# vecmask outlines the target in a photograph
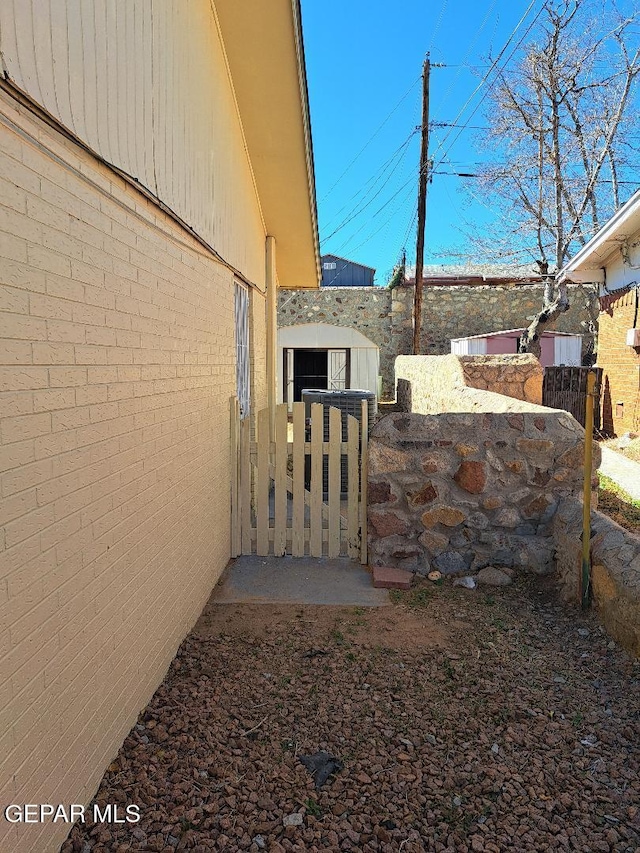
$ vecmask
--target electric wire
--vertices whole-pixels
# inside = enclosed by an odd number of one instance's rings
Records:
[[[327,236],[322,239],[320,243],[325,243],[357,217],[372,204],[375,200],[383,191],[388,184],[393,175],[401,165],[408,150],[408,146],[415,132],[415,130],[401,147],[398,151],[402,150],[402,153],[388,175],[384,182],[374,194],[365,202],[366,195],[359,203],[360,207],[353,208],[346,218]],[[383,173],[379,178],[383,178]]]
[[[455,118],[453,123],[457,123],[464,113],[475,96],[485,84],[507,50],[517,31],[526,19],[537,1],[532,0],[499,53],[478,85],[467,99]],[[528,26],[523,35],[503,66],[503,70],[507,63],[522,43],[544,10],[544,3],[538,11]],[[478,103],[457,135],[443,156],[446,157],[452,146],[457,140],[470,120],[480,107],[484,99],[483,97]],[[453,129],[446,135],[432,156],[434,161],[439,151],[445,144],[450,136]]]
[[[406,99],[411,93],[417,84],[422,79],[421,75],[414,80],[410,87],[400,99],[384,120],[369,138],[365,144],[350,162],[342,173],[334,183],[320,200],[322,204],[349,171],[391,118]]]

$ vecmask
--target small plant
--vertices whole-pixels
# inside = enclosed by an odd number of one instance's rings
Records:
[[[322,808],[320,806],[317,802],[311,798],[308,798],[304,803],[307,813],[317,818],[321,817],[323,814]]]
[[[345,636],[338,628],[333,628],[330,633],[331,638],[339,645],[343,645],[345,642]]]
[[[432,594],[432,590],[426,587],[418,587],[409,591],[405,592],[398,590],[390,590],[390,597],[393,604],[404,604],[413,609],[422,609],[426,607],[430,601]]]

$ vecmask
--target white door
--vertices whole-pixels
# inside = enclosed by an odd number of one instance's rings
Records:
[[[330,350],[328,352],[328,381],[327,385],[329,390],[341,390],[346,389],[347,357],[345,349]]]

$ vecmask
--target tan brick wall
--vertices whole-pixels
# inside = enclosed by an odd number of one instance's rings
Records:
[[[0,133],[0,511],[2,559],[0,573],[0,803],[82,803],[90,800],[106,765],[163,676],[182,638],[193,624],[229,557],[228,401],[235,388],[233,275],[153,204],[88,155],[1,98]],[[0,819],[0,850],[43,852],[57,850],[69,826],[11,826]],[[258,345],[256,376],[264,372],[264,329],[255,328]],[[264,326],[264,298],[253,294],[253,324]],[[265,405],[265,388],[260,384],[254,402]]]
[[[632,291],[624,294],[614,301],[606,311],[601,312],[599,319],[598,352],[597,365],[603,369],[602,388],[602,422],[604,431],[611,435],[620,435],[628,431],[640,432],[640,350],[626,345],[627,330],[634,326],[636,294]]]

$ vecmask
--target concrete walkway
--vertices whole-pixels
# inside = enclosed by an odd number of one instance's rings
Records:
[[[606,447],[601,447],[602,455],[602,461],[599,470],[600,472],[615,482],[635,500],[640,500],[640,463],[635,462],[625,457],[619,453]]]
[[[366,568],[351,560],[344,558],[328,559],[261,556],[252,556],[237,557],[228,567],[213,592],[211,603],[279,603],[361,606],[380,606],[390,604],[388,590],[372,588],[372,575]]]

